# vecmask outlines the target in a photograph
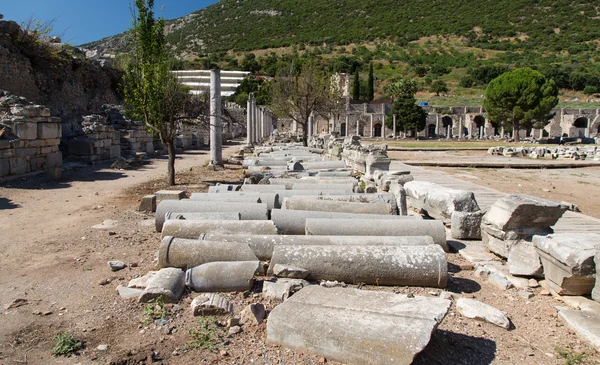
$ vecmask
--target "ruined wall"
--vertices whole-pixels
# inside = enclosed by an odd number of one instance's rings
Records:
[[[61,178],[62,155],[58,147],[61,135],[60,120],[51,116],[51,110],[41,105],[34,105],[23,98],[11,95],[4,91],[0,91],[0,180],[37,172],[46,172],[51,178]]]
[[[118,104],[122,99],[117,92],[121,77],[121,73],[114,69],[101,67],[99,63],[87,61],[73,56],[79,50],[60,44],[50,46],[56,48],[55,52],[45,54],[38,49],[28,46],[19,40],[20,28],[15,22],[0,20],[0,87],[13,94],[25,97],[34,103],[44,105],[51,109],[53,117],[59,117],[63,131],[63,140],[77,135],[81,128],[82,117],[97,112],[103,104]]]

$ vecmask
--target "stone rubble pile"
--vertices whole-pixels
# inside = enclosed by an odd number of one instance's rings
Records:
[[[62,154],[59,150],[60,139],[62,132],[59,118],[51,117],[51,111],[44,106],[32,104],[24,98],[15,96],[5,91],[0,90],[0,179],[17,177],[32,173],[46,172],[50,178],[57,179],[61,178]]]
[[[586,160],[600,161],[600,148],[597,146],[581,146],[583,147],[571,146],[545,147],[541,146],[537,147],[509,147],[500,146],[496,147],[492,147],[488,149],[488,154],[505,156],[506,157],[527,157],[535,159],[543,158],[550,159],[561,159]]]

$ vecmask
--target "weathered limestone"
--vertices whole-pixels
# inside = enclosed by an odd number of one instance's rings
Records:
[[[147,302],[162,296],[164,302],[169,303],[177,303],[179,300],[185,288],[185,272],[177,268],[163,268],[157,272],[151,279],[149,279],[146,287],[139,298],[139,302]]]
[[[389,191],[396,199],[396,204],[400,215],[405,216],[408,214],[407,203],[407,197],[406,192],[403,186],[397,182],[390,183]],[[364,191],[367,192],[369,191]]]
[[[213,241],[242,242],[248,244],[250,248],[260,261],[270,261],[275,247],[281,245],[338,245],[342,246],[351,245],[380,246],[378,245],[406,246],[434,245],[433,239],[429,236],[379,236],[375,237],[365,236],[312,236],[290,235],[240,235],[218,234],[207,234],[201,235],[200,239]]]
[[[157,204],[156,200],[157,200],[155,195],[147,195],[143,197],[142,197],[138,211],[143,212],[155,212],[156,210],[156,204]]]
[[[165,213],[165,220],[187,220],[191,221],[198,220],[240,220],[241,214],[238,212],[202,212],[186,213],[170,212]]]
[[[353,190],[350,186],[346,186],[338,189],[338,188],[330,189],[332,188],[323,189],[322,185],[316,186],[314,184],[312,189],[295,190],[287,190],[281,185],[245,184],[241,187],[241,191],[248,192],[267,192],[279,194],[280,203],[283,197],[299,195],[341,195],[352,194]]]
[[[533,243],[539,254],[543,265],[545,278],[550,287],[561,295],[586,295],[592,292],[595,282],[595,270],[594,257],[600,248],[600,234],[594,233],[562,233],[545,236],[533,236]]]
[[[161,190],[154,193],[155,197],[156,195],[156,200],[157,204],[165,200],[180,200],[185,199],[186,196],[184,191],[166,190]]]
[[[237,192],[231,191],[226,193],[218,194],[192,193],[190,200],[205,201],[213,201],[236,202],[245,202],[266,203],[269,210],[280,208],[276,205],[279,201],[279,197],[276,193],[258,192]]]
[[[208,193],[217,193],[230,192],[239,191],[241,185],[231,184],[218,184],[214,186],[210,186],[208,189]]]
[[[211,159],[209,164],[223,166],[222,153],[222,134],[223,130],[221,116],[221,92],[220,69],[214,69],[210,71],[210,157]]]
[[[590,344],[598,351],[600,351],[600,310],[580,310],[560,309],[557,315],[564,320],[570,328],[572,328],[578,336]]]
[[[544,278],[543,269],[539,255],[534,245],[528,242],[523,242],[513,247],[513,248],[509,254],[507,262],[509,267],[510,274],[518,276]]]
[[[321,162],[301,162],[302,170],[322,170],[340,168],[345,168],[347,167],[345,162],[343,161],[323,161]]]
[[[444,251],[448,252],[445,227],[441,221],[429,220],[380,219],[369,220],[363,219],[323,219],[307,218],[306,223],[306,235],[342,235],[365,236],[431,236],[436,244],[442,247]]]
[[[266,204],[262,203],[246,203],[224,202],[203,202],[193,201],[188,199],[179,201],[168,200],[160,203],[157,207],[155,217],[155,224],[157,232],[160,232],[165,221],[165,214],[170,211],[182,213],[203,212],[240,212],[242,220],[268,220],[268,208]]]
[[[596,279],[594,288],[592,292],[592,299],[596,301],[600,302],[600,248],[596,253],[594,261],[595,261],[596,275]]]
[[[271,219],[275,224],[280,235],[304,235],[306,231],[306,218],[349,219],[409,219],[422,220],[421,216],[404,216],[384,214],[385,215],[369,214],[360,214],[336,212],[331,212],[307,210],[297,210],[280,209],[271,211]]]
[[[481,227],[483,241],[490,250],[498,255],[506,258],[513,247],[523,241],[530,241],[533,235],[545,235],[553,232],[552,227],[567,209],[560,204],[528,195],[508,195],[494,203],[483,217]]]
[[[312,199],[304,199],[306,198],[301,196],[299,197],[291,197],[285,198],[282,205],[282,209],[295,210],[305,210],[332,212],[340,212],[360,214],[367,214],[390,215],[393,211],[389,204],[385,203],[363,203],[355,202],[331,201]]]
[[[459,190],[445,187],[437,184],[424,181],[412,181],[403,185],[406,192],[409,205],[426,212],[430,216],[442,220],[448,220],[454,211],[465,212],[475,212],[480,210],[473,193],[469,191]]]
[[[267,234],[277,234],[277,229],[274,223],[266,220],[258,221],[243,221],[221,220],[204,220],[200,221],[176,220],[169,220],[164,223],[162,231],[162,237],[171,236],[179,238],[197,239],[202,233],[241,234]]]
[[[467,212],[453,211],[451,217],[451,234],[454,239],[481,239],[481,222],[486,211],[479,210],[474,212]]]
[[[432,333],[445,316],[451,304],[449,300],[437,298],[416,297],[410,298],[406,296],[383,292],[366,291],[347,288],[324,288],[317,286],[310,286],[301,290],[271,311],[267,325],[267,341],[302,352],[311,352],[342,363],[366,365],[395,364],[407,365],[413,362],[415,355],[425,348],[429,341]]]
[[[374,285],[427,286],[444,288],[447,283],[447,267],[446,256],[443,250],[437,245],[418,246],[401,246],[327,245],[281,245],[275,247],[268,274],[272,274],[274,265],[278,264],[301,267],[309,272],[308,279],[319,280],[336,280],[355,284],[361,282]]]
[[[384,193],[378,194],[374,193],[370,194],[360,193],[356,193],[354,194],[347,194],[343,195],[339,194],[331,195],[314,195],[302,196],[302,199],[308,199],[326,201],[342,201],[349,202],[372,203],[384,203],[389,205],[392,211],[392,215],[398,215],[398,208],[396,200],[394,195],[389,193]]]
[[[226,299],[215,293],[202,293],[193,299],[191,305],[192,311],[194,316],[206,316],[233,313],[234,309],[233,304]]]
[[[158,264],[160,268],[169,267],[173,267],[186,269],[211,262],[226,261],[253,261],[257,259],[246,243],[240,242],[221,242],[191,239],[184,239],[168,236],[163,238],[159,247]]]
[[[304,287],[308,286],[311,284],[305,280],[299,279],[278,279],[275,281],[263,281],[263,289],[262,293],[265,298],[276,299],[282,301],[287,300],[290,296]]]
[[[130,280],[127,286],[127,287],[132,288],[139,288],[144,289],[147,287],[149,280],[156,275],[157,271],[149,271],[149,272],[142,276]]]
[[[236,262],[214,262],[201,265],[187,270],[185,274],[185,284],[192,290],[199,292],[221,292],[244,291],[251,289],[254,275],[259,267],[259,261],[240,261]]]
[[[312,190],[318,190],[320,187],[320,185],[341,184],[351,184],[355,185],[358,184],[358,180],[352,177],[342,178],[321,178],[308,177],[304,178],[273,178],[269,179],[270,185],[285,185],[286,189],[293,190],[293,186],[296,184],[312,184],[317,185],[312,187]]]
[[[506,315],[499,310],[491,306],[475,300],[466,298],[458,298],[456,305],[457,309],[462,316],[469,318],[480,320],[491,323],[503,328],[508,329],[510,328],[510,322]]]
[[[272,271],[274,275],[281,278],[300,279],[305,279],[310,273],[305,269],[293,266],[279,264],[275,264]]]

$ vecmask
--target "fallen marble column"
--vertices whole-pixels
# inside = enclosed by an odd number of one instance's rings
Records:
[[[253,184],[244,184],[241,191],[248,192],[266,192],[275,193],[279,195],[279,200],[280,206],[282,202],[283,198],[290,196],[301,195],[345,195],[353,193],[352,189],[348,186],[343,189],[335,189],[331,190],[327,189],[321,189],[321,186],[313,186],[313,189],[305,190],[286,190],[283,185]]]
[[[342,363],[361,365],[379,365],[383,364],[404,365],[411,364],[417,354],[423,350],[430,341],[431,335],[445,316],[451,304],[450,300],[416,296],[410,298],[404,295],[375,291],[367,291],[349,288],[325,288],[318,286],[309,286],[302,289],[271,311],[267,324],[267,342],[279,345],[301,352],[311,352]]]
[[[558,220],[566,210],[566,206],[551,201],[528,195],[507,195],[491,205],[488,211],[482,218],[481,229],[482,240],[491,251],[500,256],[507,258],[513,247],[523,242],[531,241],[533,235],[544,235],[553,233],[551,226],[555,225]]]
[[[254,275],[257,271],[259,267],[259,261],[239,261],[237,262],[214,262],[201,265],[187,270],[185,274],[185,284],[192,290],[198,292],[240,292],[252,289]]]
[[[326,184],[358,184],[358,180],[352,177],[338,178],[326,178],[306,177],[301,178],[270,178],[269,181],[270,185],[285,185],[287,189],[291,189],[294,184],[302,183],[303,184],[313,184],[317,185]],[[318,185],[313,188],[318,190]]]
[[[288,170],[286,166],[274,166],[270,167],[266,166],[252,166],[248,167],[243,170],[244,177],[249,177],[256,173],[275,172],[280,172],[282,173]]]
[[[241,215],[241,220],[266,220],[269,218],[267,205],[263,203],[246,203],[224,202],[203,202],[187,200],[166,200],[158,204],[155,217],[155,224],[157,232],[161,232],[165,219],[165,215],[168,211],[182,213],[205,212],[239,212]]]
[[[600,248],[599,248],[596,253],[594,261],[595,261],[596,275],[596,279],[594,288],[591,295],[593,300],[600,302]]]
[[[424,181],[412,181],[404,184],[404,188],[406,192],[409,205],[417,209],[424,211],[428,215],[437,219],[444,220],[450,220],[454,211],[465,212],[475,212],[480,210],[472,191],[459,190],[445,187],[437,184]]]
[[[238,191],[236,192],[230,192],[219,194],[193,193],[191,195],[190,200],[199,201],[214,201],[233,202],[266,203],[269,210],[275,209],[279,199],[276,193],[246,192]]]
[[[405,216],[408,214],[407,203],[406,191],[405,191],[403,186],[396,182],[390,183],[389,191],[396,199],[396,206],[397,204],[399,214]]]
[[[544,270],[544,275],[550,288],[560,294],[567,295],[586,295],[591,293],[594,287],[596,274],[594,259],[595,254],[600,250],[600,233],[562,233],[545,236],[534,236],[532,241],[541,259]]]
[[[298,179],[299,181],[298,183],[294,183],[289,190],[316,190],[314,189],[325,191],[332,191],[330,190],[339,191],[345,191],[349,194],[353,193],[353,189],[358,184],[354,183],[332,184],[319,184],[303,183],[302,180]],[[272,186],[277,186],[276,184]]]
[[[272,274],[273,265],[277,264],[300,267],[309,272],[308,279],[317,280],[335,280],[353,284],[362,283],[377,285],[415,286],[424,286],[444,288],[447,283],[447,266],[446,255],[441,247],[436,245],[416,246],[403,246],[327,245],[280,245],[275,247],[268,273]]]
[[[396,200],[394,195],[390,193],[383,193],[379,194],[375,193],[368,194],[362,193],[355,193],[351,194],[346,194],[324,195],[322,194],[310,196],[303,196],[302,199],[308,199],[324,201],[342,201],[349,202],[372,203],[381,203],[388,204],[392,211],[391,215],[398,215],[399,212]]]
[[[340,169],[340,171],[320,171],[316,173],[316,177],[322,178],[325,177],[342,177],[351,176],[353,175],[353,171],[348,169],[349,170],[344,170]]]
[[[281,245],[338,245],[342,246],[349,245],[382,246],[411,246],[434,245],[433,239],[429,236],[359,236],[312,236],[290,235],[242,235],[220,234],[202,234],[199,238],[203,240],[226,242],[242,242],[247,244],[259,260],[264,261],[268,261],[272,258],[274,247]]]
[[[148,281],[147,285],[138,300],[141,303],[148,302],[154,299],[161,297],[165,303],[177,303],[179,300],[185,288],[185,272],[177,268],[163,268],[155,273]]]
[[[214,186],[210,186],[208,189],[208,193],[215,193],[230,192],[237,191],[240,189],[241,185],[233,184],[218,184]]]
[[[196,239],[203,233],[217,233],[240,234],[277,234],[277,229],[275,225],[272,221],[263,220],[259,221],[238,221],[224,220],[220,221],[216,220],[192,221],[182,220],[169,220],[164,223],[162,231],[162,237],[171,236],[179,238]]]
[[[306,235],[338,235],[361,236],[431,236],[435,244],[441,246],[444,251],[448,252],[448,246],[446,240],[446,232],[444,224],[441,221],[429,220],[387,219],[338,219],[306,218]]]
[[[170,212],[165,213],[165,221],[172,220],[240,220],[241,214],[238,212],[202,212],[188,213]]]
[[[160,268],[169,267],[173,267],[185,269],[201,265],[206,263],[222,261],[253,261],[257,259],[247,244],[242,242],[223,242],[209,241],[194,239],[184,239],[168,236],[163,238],[159,247],[158,264]]]
[[[281,209],[311,211],[340,212],[360,214],[368,214],[391,215],[393,211],[389,204],[385,203],[362,203],[338,201],[330,201],[311,199],[306,199],[302,196],[295,197],[289,197],[284,199]]]
[[[384,214],[383,215],[369,214],[358,214],[338,212],[313,211],[305,210],[297,210],[279,209],[271,211],[271,219],[277,227],[277,230],[280,235],[306,235],[306,218],[348,219],[409,219],[422,220],[422,216],[404,216]]]
[[[234,309],[233,304],[228,300],[222,297],[215,293],[202,293],[195,298],[194,298],[191,304],[192,310],[194,316],[207,316],[224,314],[233,313]]]
[[[323,161],[321,162],[301,162],[302,166],[304,170],[316,170],[323,169],[342,168],[346,168],[347,166],[345,162],[343,161]]]

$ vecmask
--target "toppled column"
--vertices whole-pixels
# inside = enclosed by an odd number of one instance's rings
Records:
[[[171,236],[179,238],[196,239],[203,233],[253,234],[277,234],[277,229],[273,222],[265,220],[257,221],[208,220],[200,221],[174,220],[169,220],[164,223],[162,231],[162,237]]]
[[[181,270],[177,268],[163,268],[154,274],[150,280],[149,280],[145,289],[139,298],[139,302],[144,303],[162,296],[164,302],[169,303],[177,303],[179,300],[185,288],[185,273]]]
[[[219,194],[192,193],[190,200],[203,201],[243,202],[256,203],[266,203],[269,210],[278,208],[277,204],[279,200],[279,196],[275,193],[259,192],[247,192],[237,191],[235,192],[231,192]]]
[[[368,291],[346,288],[324,288],[317,286],[310,286],[302,289],[271,311],[267,325],[267,341],[298,351],[309,352],[324,356],[328,359],[350,364],[382,364],[407,365],[412,363],[416,355],[429,343],[432,333],[445,316],[451,304],[449,300],[437,298],[413,297],[383,292]]]
[[[238,212],[200,212],[188,213],[170,212],[165,213],[165,220],[203,220],[240,220],[241,214]]]
[[[461,212],[475,212],[480,210],[475,198],[473,192],[449,188],[434,183],[423,181],[412,181],[403,185],[406,192],[409,205],[424,212],[428,215],[436,219],[443,220],[448,220],[452,217],[452,213],[456,211]]]
[[[279,209],[271,211],[271,219],[275,224],[280,235],[304,235],[306,231],[306,218],[349,219],[409,219],[422,220],[422,216],[406,216],[383,214],[385,215],[371,214],[361,214],[337,212],[332,212],[305,210],[298,210]]]
[[[206,316],[224,314],[233,313],[234,309],[233,304],[226,299],[222,297],[215,293],[202,293],[193,300],[191,304],[192,310],[194,316]]]
[[[224,261],[253,261],[257,259],[247,244],[242,242],[224,242],[208,241],[193,239],[184,239],[168,236],[163,238],[159,248],[158,264],[160,268],[169,267],[173,267],[185,269],[201,265],[206,263]]]
[[[411,246],[434,245],[433,239],[429,236],[379,236],[375,237],[369,236],[312,236],[290,235],[241,235],[219,234],[204,234],[199,238],[204,240],[224,242],[242,242],[248,245],[260,261],[270,261],[275,247],[282,245],[337,245],[341,246],[354,245],[377,246]]]
[[[314,280],[336,280],[354,284],[363,283],[377,285],[419,286],[426,286],[444,288],[447,283],[447,264],[445,252],[438,245],[414,246],[402,246],[328,245],[281,245],[275,247],[269,270],[271,274],[275,264],[301,267],[309,272],[308,278]]]
[[[314,195],[302,196],[302,199],[308,200],[331,201],[351,202],[370,203],[383,203],[389,205],[393,215],[398,215],[398,208],[396,200],[394,195],[389,193],[383,193],[379,194],[373,193],[369,194],[361,193],[355,193],[353,194],[346,194],[324,195],[322,194],[318,195]]]
[[[259,261],[239,261],[237,262],[214,262],[201,265],[187,270],[185,274],[185,284],[192,290],[198,292],[229,292],[250,290],[252,287],[254,275],[257,271],[259,267]]]
[[[441,221],[429,220],[380,219],[369,220],[363,219],[324,219],[306,218],[306,235],[341,235],[364,236],[430,236],[434,241],[434,243],[442,247],[446,253],[448,250],[445,227]]]
[[[533,236],[533,243],[539,254],[543,265],[545,278],[552,289],[563,295],[586,295],[591,293],[594,287],[596,276],[594,257],[600,249],[600,234],[594,233],[563,233],[544,236]]]
[[[294,210],[313,211],[338,212],[361,214],[392,215],[392,209],[388,203],[361,203],[338,201],[331,201],[312,199],[305,199],[305,197],[300,196],[298,197],[293,197],[285,198],[282,205],[282,209]]]
[[[396,200],[396,204],[400,215],[404,216],[408,216],[407,201],[407,197],[406,192],[402,184],[394,182],[390,184],[389,192],[395,196]]]
[[[165,219],[165,214],[170,211],[182,213],[203,212],[239,212],[241,215],[241,220],[268,220],[268,208],[266,204],[262,203],[246,203],[224,202],[202,202],[186,199],[184,200],[169,200],[159,203],[156,210],[155,220],[155,224],[157,232],[161,232]]]
[[[509,195],[493,203],[482,219],[481,230],[483,241],[490,250],[500,256],[507,258],[512,248],[518,244],[530,244],[533,235],[545,235],[553,233],[552,227],[566,211],[566,207],[558,203],[528,195]]]

